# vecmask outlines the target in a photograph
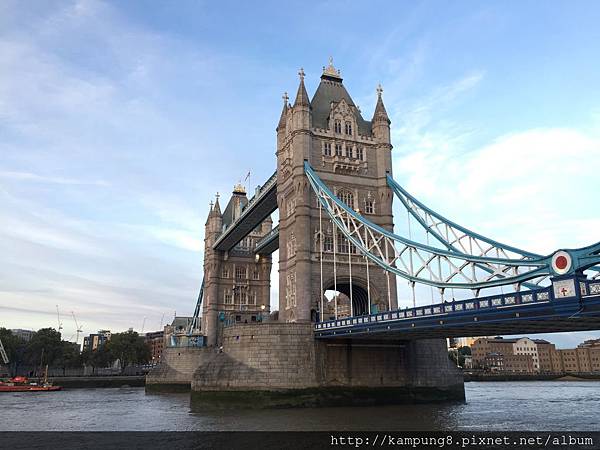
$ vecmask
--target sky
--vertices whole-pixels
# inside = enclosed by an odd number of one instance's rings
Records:
[[[57,304],[66,339],[75,335],[74,312],[86,335],[99,329],[152,331],[179,315],[191,315],[202,277],[203,231],[209,204],[217,191],[226,195],[251,169],[251,186],[266,180],[275,168],[275,131],[285,91],[295,95],[300,67],[306,72],[306,86],[312,97],[330,55],[343,76],[345,85],[367,119],[372,116],[379,82],[392,124],[394,178],[435,211],[485,235],[542,254],[600,241],[598,205],[600,154],[600,5],[596,2],[532,2],[341,2],[206,2],[1,0],[0,11],[0,327],[34,329],[57,325]],[[600,334],[588,332],[546,336],[564,348]]]

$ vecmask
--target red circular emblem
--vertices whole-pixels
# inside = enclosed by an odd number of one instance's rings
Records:
[[[556,258],[555,263],[556,268],[557,268],[560,270],[564,270],[568,265],[568,261],[566,257],[562,255],[561,255]]]

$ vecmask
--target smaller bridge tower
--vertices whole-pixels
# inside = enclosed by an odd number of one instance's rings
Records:
[[[202,307],[202,330],[208,346],[220,344],[224,324],[233,322],[246,323],[259,322],[270,314],[270,279],[272,260],[270,255],[257,255],[253,252],[257,242],[272,229],[272,221],[270,217],[265,220],[232,249],[227,252],[213,249],[213,245],[221,234],[237,219],[248,202],[245,189],[241,184],[237,184],[223,213],[221,212],[218,193],[215,203],[211,205],[205,228],[204,281],[204,297]]]

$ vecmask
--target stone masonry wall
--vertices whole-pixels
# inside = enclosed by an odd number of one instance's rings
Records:
[[[232,390],[245,390],[298,389],[318,386],[315,375],[315,358],[314,343],[311,324],[263,323],[265,324],[242,324],[226,328],[223,337],[223,352],[214,354],[201,365],[194,375],[192,390],[219,390],[225,388]]]
[[[214,351],[207,348],[182,348],[168,347],[163,350],[160,364],[149,372],[146,377],[146,385],[181,385],[190,387],[193,375],[196,369],[201,365],[202,361],[209,357]]]
[[[462,387],[462,373],[453,366],[448,359],[444,340],[405,341],[365,340],[314,340],[312,324],[300,323],[264,323],[260,324],[240,324],[226,328],[224,334],[223,349],[222,353],[213,353],[205,359],[195,372],[191,389],[200,391],[237,390],[282,390],[333,387],[381,388],[414,386],[441,389]]]

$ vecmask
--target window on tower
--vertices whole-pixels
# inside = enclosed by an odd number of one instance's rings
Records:
[[[326,156],[331,156],[331,143],[325,141],[323,149],[323,154]]]
[[[351,208],[354,208],[354,197],[352,193],[348,190],[343,189],[343,190],[338,191],[338,198],[348,206]]]
[[[348,158],[352,158],[353,156],[353,149],[351,144],[347,143],[346,146],[346,155]]]
[[[332,252],[333,250],[333,236],[331,235],[327,235],[324,237],[323,244],[323,251],[326,252]]]
[[[365,202],[365,213],[370,214],[374,214],[374,204],[373,200],[369,199],[366,199]]]
[[[235,278],[239,280],[248,278],[247,277],[247,271],[245,266],[236,266],[235,271]]]
[[[352,126],[351,122],[347,121],[345,123],[345,134],[348,135],[352,135]]]
[[[357,147],[356,152],[356,158],[361,161],[364,160],[363,155],[364,157],[364,153],[363,148],[361,148]]]
[[[341,121],[339,120],[335,120],[334,123],[334,132],[340,134],[341,134]]]
[[[340,144],[335,144],[335,155],[339,157],[342,157],[343,155],[342,145]]]

